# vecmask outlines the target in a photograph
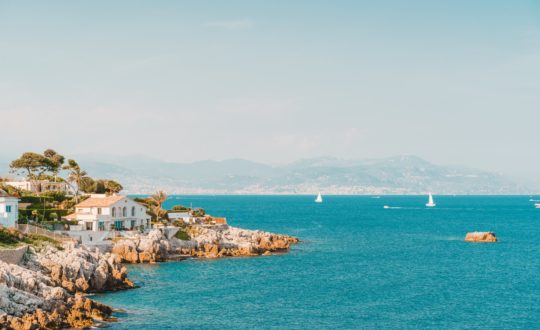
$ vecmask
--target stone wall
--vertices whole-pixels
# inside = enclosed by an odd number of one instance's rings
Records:
[[[22,259],[28,248],[26,245],[21,247],[13,249],[0,249],[0,260],[5,262],[9,264],[19,264]]]

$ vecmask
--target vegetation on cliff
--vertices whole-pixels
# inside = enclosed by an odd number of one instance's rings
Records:
[[[46,236],[35,234],[24,234],[16,230],[12,229],[0,228],[0,248],[11,248],[19,246],[26,244],[39,248],[50,245],[54,246],[57,250],[63,250],[63,247],[61,243],[53,239]]]

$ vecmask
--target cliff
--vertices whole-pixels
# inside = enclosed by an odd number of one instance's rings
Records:
[[[130,288],[134,286],[126,277],[126,268],[120,264],[120,259],[114,255],[91,251],[83,247],[68,247],[63,251],[50,246],[39,249],[31,247],[25,261],[20,265],[8,264],[0,260],[0,323],[3,329],[42,329],[75,328],[89,327],[100,321],[110,320],[112,311],[110,307],[91,300],[83,296],[82,293],[93,292],[100,292]]]

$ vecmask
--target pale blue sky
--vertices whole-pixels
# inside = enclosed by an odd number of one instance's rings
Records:
[[[260,161],[278,163],[308,157],[327,155],[348,158],[366,158],[413,154],[441,164],[459,164],[539,179],[540,103],[540,1],[39,1],[0,1],[0,115],[2,135],[0,154],[15,154],[25,150],[40,150],[51,147],[66,154],[98,152],[125,154],[138,153],[175,161],[240,157]]]

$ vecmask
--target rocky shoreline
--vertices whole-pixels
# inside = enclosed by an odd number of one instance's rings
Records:
[[[120,257],[122,262],[133,263],[157,262],[190,257],[215,259],[213,258],[267,255],[277,252],[283,252],[288,251],[291,245],[299,242],[298,238],[255,230],[242,229],[226,225],[216,225],[210,226],[194,225],[178,229],[185,232],[190,239],[179,239],[173,236],[168,238],[162,231],[155,229],[148,234],[120,240],[112,247],[112,253]]]
[[[3,329],[47,329],[70,328],[83,328],[91,326],[97,322],[111,320],[112,311],[110,307],[94,301],[85,297],[84,293],[97,292],[133,288],[134,284],[127,279],[127,269],[120,262],[119,258],[108,253],[104,254],[98,251],[91,251],[84,247],[73,247],[60,250],[53,247],[46,247],[40,250],[30,247],[26,260],[19,265],[10,264],[0,261],[0,323]]]
[[[146,234],[117,240],[112,247],[112,251],[105,253],[82,246],[67,245],[62,250],[51,245],[39,248],[30,247],[23,261],[18,265],[0,262],[0,329],[38,329],[87,328],[105,321],[115,321],[110,307],[87,298],[85,294],[131,289],[135,285],[127,278],[127,268],[121,263],[152,263],[191,257],[200,258],[212,258],[267,255],[276,252],[287,252],[291,245],[299,242],[298,238],[260,231],[246,230],[225,225],[195,225],[179,229],[190,239],[180,239],[156,229]]]

